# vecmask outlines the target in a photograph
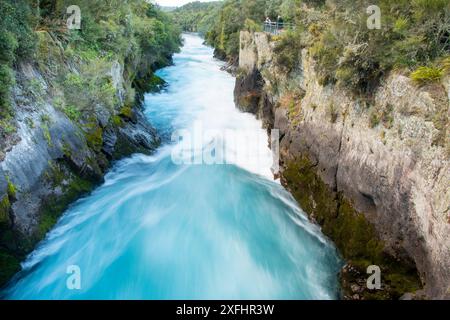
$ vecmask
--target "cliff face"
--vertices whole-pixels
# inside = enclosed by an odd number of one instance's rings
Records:
[[[64,53],[48,34],[41,34],[41,43],[46,41],[45,46],[52,52],[45,52],[46,63],[42,64],[38,60],[32,64],[25,62],[20,63],[16,70],[16,84],[13,89],[13,108],[15,112],[14,120],[17,129],[0,142],[0,287],[19,269],[19,263],[25,256],[56,222],[59,216],[69,204],[101,182],[104,173],[109,167],[112,161],[135,152],[151,153],[158,145],[160,141],[154,130],[147,121],[138,105],[127,105],[126,96],[136,93],[131,89],[131,82],[139,79],[131,79],[127,74],[131,71],[124,63],[116,60],[103,63],[93,76],[103,79],[105,84],[105,92],[109,94],[112,105],[105,105],[106,98],[92,96],[88,102],[89,110],[78,110],[64,103],[61,87],[57,86],[61,74],[80,75],[87,64]],[[76,99],[84,99],[88,93],[87,86],[81,85],[72,92]],[[92,92],[103,90],[94,86]],[[134,61],[134,68],[139,65],[139,61]]]
[[[450,89],[450,78],[441,83],[419,88],[406,76],[394,73],[387,77],[370,98],[356,97],[336,87],[320,85],[315,72],[315,64],[305,49],[302,53],[301,66],[288,74],[275,63],[273,49],[275,45],[266,34],[241,32],[239,64],[240,69],[235,92],[237,105],[242,109],[257,114],[269,129],[280,129],[281,141],[282,181],[292,192],[304,210],[323,227],[324,232],[332,238],[349,263],[341,274],[345,298],[397,298],[403,293],[419,289],[415,276],[417,270],[424,289],[415,294],[433,298],[450,297],[450,167],[449,163],[450,151],[448,128]],[[382,272],[383,291],[373,292],[365,289],[366,267],[371,264],[380,265]]]

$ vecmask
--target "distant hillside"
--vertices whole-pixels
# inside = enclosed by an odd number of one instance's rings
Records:
[[[215,19],[218,15],[220,9],[223,3],[222,1],[205,2],[196,1],[187,4],[172,11],[174,17],[174,21],[181,27],[183,31],[198,32],[204,36],[210,28],[214,25]]]

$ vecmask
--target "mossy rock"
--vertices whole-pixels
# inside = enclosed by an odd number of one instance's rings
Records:
[[[145,93],[152,92],[157,92],[161,90],[166,84],[164,80],[156,75],[151,71],[146,74],[138,77],[134,79],[133,83],[133,87],[136,91],[137,100],[142,101]]]
[[[37,40],[36,60],[39,67],[42,71],[56,73],[61,70],[61,66],[64,66],[64,56],[61,48],[59,44],[54,41],[49,32],[45,31],[36,31],[35,33]]]
[[[8,178],[7,180],[8,184],[7,185],[7,192],[9,197],[15,199],[16,197],[17,188],[16,187]]]
[[[100,152],[103,145],[103,130],[99,125],[95,125],[90,127],[92,128],[88,130],[85,134],[86,139],[88,146],[92,148],[95,152]]]
[[[55,194],[50,196],[43,200],[43,205],[40,211],[38,225],[36,230],[32,236],[26,236],[15,229],[11,228],[9,217],[11,202],[11,198],[6,194],[0,202],[0,287],[4,285],[14,274],[20,270],[20,262],[25,258],[28,253],[32,251],[36,244],[44,238],[47,233],[56,223],[63,212],[76,200],[93,189],[97,181],[89,178],[83,178],[71,169],[70,165],[63,161],[50,163],[50,168],[45,174],[45,178],[47,182],[53,189],[60,188],[62,194]]]
[[[63,212],[68,208],[70,204],[77,200],[81,196],[91,191],[95,185],[94,182],[88,180],[72,174],[68,184],[60,186],[63,188],[63,195],[57,196],[51,196],[46,199],[45,204],[41,209],[39,222],[37,232],[35,235],[35,240],[37,241],[41,240],[50,229],[55,225],[61,214]],[[57,177],[53,182],[58,183]]]
[[[112,117],[111,121],[114,127],[122,127],[124,125],[121,117],[117,115],[116,115]]]
[[[137,144],[136,143],[135,141],[131,141],[126,135],[121,133],[122,132],[118,132],[117,140],[116,143],[114,147],[114,151],[112,157],[113,159],[117,160],[131,155],[135,153],[140,153],[150,155],[153,151]]]
[[[118,114],[122,117],[132,120],[134,117],[134,112],[131,106],[123,106]]]
[[[19,271],[20,271],[20,262],[17,258],[1,249],[0,250],[0,287],[7,283],[7,282],[13,275]]]
[[[321,225],[335,218],[337,212],[338,202],[336,201],[336,197],[327,185],[318,177],[314,171],[314,166],[305,156],[294,161],[289,162],[283,174],[283,180],[299,203],[303,210],[304,210]]]
[[[323,233],[333,240],[343,257],[352,267],[353,272],[347,273],[343,276],[343,293],[350,290],[351,284],[357,283],[362,287],[368,276],[366,272],[368,265],[378,265],[382,272],[383,290],[369,290],[365,288],[359,295],[361,299],[399,299],[404,293],[416,291],[422,287],[416,268],[411,261],[397,259],[386,253],[384,244],[379,238],[373,225],[367,220],[363,214],[356,211],[349,200],[340,193],[335,192],[328,187],[315,172],[316,168],[308,158],[304,156],[288,163],[283,174],[283,182],[291,191],[303,210],[321,226]]]
[[[0,224],[9,224],[10,220],[9,215],[11,205],[9,199],[8,195],[5,195],[0,201]]]

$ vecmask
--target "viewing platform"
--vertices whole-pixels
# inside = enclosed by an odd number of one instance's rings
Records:
[[[278,35],[287,30],[291,30],[295,28],[295,25],[291,23],[282,22],[278,22],[274,21],[275,22],[264,22],[263,27],[264,32],[269,33],[273,35]]]

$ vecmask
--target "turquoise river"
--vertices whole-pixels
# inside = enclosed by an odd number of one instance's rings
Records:
[[[174,56],[174,65],[160,70],[157,74],[169,83],[162,92],[146,95],[144,106],[146,116],[162,137],[162,146],[151,156],[137,154],[116,163],[105,177],[105,182],[89,195],[73,204],[22,265],[22,271],[17,274],[2,294],[9,299],[339,299],[338,275],[342,263],[333,244],[321,233],[320,228],[310,222],[291,196],[271,174],[272,154],[268,147],[267,133],[253,115],[238,112],[233,101],[234,77],[221,69],[223,63],[213,58],[212,49],[202,44],[202,38],[185,33],[183,50]],[[198,156],[214,142],[215,147],[211,157],[220,155],[228,161],[210,163]],[[192,142],[192,153],[188,153],[187,140]]]

